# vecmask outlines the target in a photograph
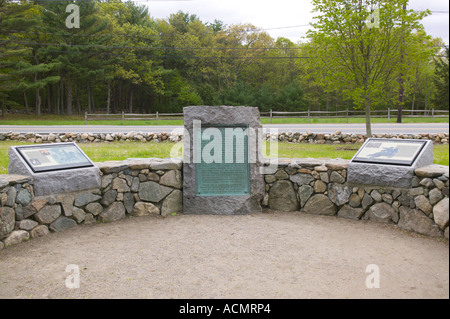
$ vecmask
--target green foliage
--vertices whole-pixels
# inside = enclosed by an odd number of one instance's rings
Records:
[[[148,7],[133,1],[112,0],[104,1],[64,0],[0,1],[0,107],[15,111],[32,111],[39,116],[41,112],[56,115],[78,113],[119,113],[123,111],[131,113],[180,112],[182,107],[188,105],[242,105],[257,106],[263,111],[276,110],[291,111],[322,110],[364,107],[370,109],[391,107],[396,95],[398,74],[404,74],[405,104],[418,108],[445,107],[445,78],[448,82],[441,59],[428,63],[437,50],[432,48],[438,43],[424,33],[418,21],[428,13],[417,13],[400,8],[407,0],[380,1],[376,0],[313,0],[318,17],[306,43],[295,43],[284,37],[274,39],[256,26],[249,24],[225,25],[222,21],[204,22],[196,15],[180,11],[163,20],[151,19]],[[80,8],[80,28],[66,28],[67,4],[77,4]],[[381,8],[380,28],[376,29],[367,27],[367,6]],[[400,60],[402,47],[404,55]]]
[[[449,50],[449,46],[444,51],[446,55],[441,58],[435,59],[436,66],[433,80],[436,87],[436,94],[435,101],[436,105],[443,109],[449,109]]]

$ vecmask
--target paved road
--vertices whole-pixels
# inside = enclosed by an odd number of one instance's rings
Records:
[[[57,133],[119,133],[135,131],[150,132],[171,132],[174,130],[182,130],[182,126],[107,126],[93,125],[85,126],[81,125],[77,126],[36,126],[14,125],[0,125],[0,132],[7,132],[26,133],[30,132],[42,134]],[[304,132],[308,131],[316,133],[322,133],[327,134],[335,132],[365,134],[365,124],[273,124],[271,125],[264,125],[264,130],[273,129],[278,129],[279,132]],[[429,133],[431,134],[442,133],[449,133],[449,127],[448,123],[408,123],[404,124],[390,123],[383,123],[379,124],[372,124],[372,133],[409,134]]]

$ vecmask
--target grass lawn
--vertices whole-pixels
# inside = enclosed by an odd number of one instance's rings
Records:
[[[158,143],[118,142],[112,143],[78,143],[79,147],[95,162],[100,162],[112,160],[124,160],[128,158],[147,158],[151,157],[164,158],[170,157],[171,150],[175,144],[171,143]],[[278,143],[278,157],[283,158],[333,158],[351,159],[359,148],[361,144],[320,145],[316,144],[296,144],[284,142]],[[7,174],[8,161],[8,148],[13,145],[26,145],[30,143],[7,141],[2,141],[0,144],[0,174]],[[435,144],[433,153],[435,164],[449,165],[449,149],[448,145]],[[269,153],[269,144],[267,144],[267,153]],[[176,156],[182,156],[179,152]],[[271,153],[267,155],[272,157]]]
[[[84,116],[74,115],[75,116],[53,115],[43,115],[39,118],[37,118],[33,115],[27,115],[7,114],[4,118],[0,118],[0,125],[85,125]],[[429,123],[433,122],[440,123],[449,123],[449,117],[441,117],[432,119],[431,117],[417,118],[411,118],[403,117],[403,123]],[[307,118],[274,118],[272,124],[308,124]],[[119,115],[116,115],[119,119],[103,120],[93,120],[88,121],[88,125],[123,125]],[[310,121],[311,124],[331,123],[345,123],[348,121],[344,118],[324,118],[320,119],[316,118]],[[145,126],[152,125],[156,125],[156,120],[125,120],[125,126],[129,126],[140,125]],[[183,125],[183,119],[174,120],[159,120],[159,125]],[[365,123],[365,118],[349,118],[349,123]],[[388,123],[387,118],[371,118],[372,123]],[[270,124],[270,119],[266,118],[262,118],[261,121],[264,124]],[[390,122],[394,123],[396,118],[391,117]]]

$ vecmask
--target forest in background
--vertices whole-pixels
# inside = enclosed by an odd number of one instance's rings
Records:
[[[0,0],[0,107],[10,112],[49,114],[116,113],[121,112],[132,113],[179,112],[187,105],[236,105],[257,106],[263,111],[345,110],[361,106],[347,92],[352,89],[351,85],[346,87],[333,85],[333,76],[327,76],[327,57],[338,54],[334,49],[326,50],[316,38],[294,43],[286,38],[273,39],[265,30],[249,24],[227,25],[218,20],[205,22],[198,16],[183,12],[177,12],[162,20],[153,19],[147,7],[138,3],[116,0],[98,1]],[[398,55],[407,67],[401,70],[403,107],[410,109],[448,109],[448,49],[439,38],[431,38],[421,28],[411,33],[412,44],[404,47]],[[398,76],[387,76],[380,89],[381,101],[372,105],[373,110],[396,106],[399,92]],[[66,8],[72,2],[80,8],[80,28],[68,28]],[[399,48],[391,47],[390,54]],[[397,71],[391,68],[381,72]],[[337,75],[334,81],[341,81]]]

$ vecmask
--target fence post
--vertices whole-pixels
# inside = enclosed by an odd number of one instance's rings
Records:
[[[346,112],[346,122],[348,125],[349,121],[349,111],[347,107]]]
[[[88,113],[89,112],[85,112],[85,125],[87,125]]]
[[[434,122],[434,116],[435,110],[436,109],[432,108],[432,122]]]
[[[270,122],[272,125],[272,115],[273,117],[272,113],[272,109],[270,109]]]
[[[159,113],[160,112],[156,111],[156,125],[159,125]]]
[[[388,108],[388,123],[390,123],[390,108]]]
[[[310,109],[308,109],[308,124],[310,124]]]
[[[122,127],[124,124],[124,111],[122,111]]]

